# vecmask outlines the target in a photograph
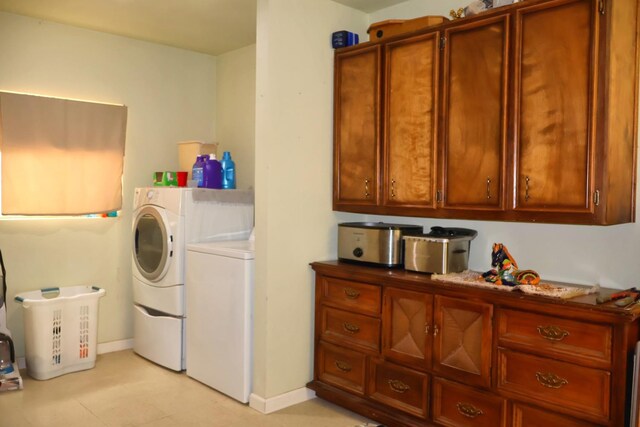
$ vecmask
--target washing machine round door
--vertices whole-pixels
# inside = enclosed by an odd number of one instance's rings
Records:
[[[134,223],[133,259],[139,272],[147,279],[151,281],[157,281],[163,278],[169,267],[173,251],[172,244],[170,240],[169,224],[164,213],[156,207],[148,206],[139,210]]]

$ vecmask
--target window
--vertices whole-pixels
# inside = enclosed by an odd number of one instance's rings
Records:
[[[0,92],[1,207],[3,215],[77,215],[108,212],[120,209],[122,205],[122,180],[127,112],[127,106],[46,97],[6,92]]]

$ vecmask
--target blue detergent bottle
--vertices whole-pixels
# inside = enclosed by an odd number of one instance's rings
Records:
[[[221,161],[222,169],[222,189],[235,189],[236,187],[235,168],[235,164],[231,157],[230,152],[226,151],[223,153],[223,157]]]
[[[209,159],[204,162],[203,173],[203,183],[202,187],[207,188],[218,189],[222,189],[222,167],[221,163],[217,160],[215,154],[210,154]]]

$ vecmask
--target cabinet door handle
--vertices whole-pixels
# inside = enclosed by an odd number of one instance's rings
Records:
[[[487,199],[491,199],[491,180],[488,176],[486,182],[486,187]]]
[[[548,373],[536,372],[536,378],[540,384],[544,386],[549,388],[558,389],[563,386],[568,384],[567,380],[558,376],[555,374],[550,372]]]
[[[468,418],[472,418],[472,419],[484,414],[482,410],[476,407],[471,404],[463,402],[459,402],[455,405],[459,413]]]
[[[358,333],[360,329],[360,327],[359,326],[348,322],[344,322],[343,325],[343,329],[347,332],[353,334]]]
[[[395,198],[396,196],[395,189],[395,185],[396,181],[392,179],[391,182],[391,198]]]
[[[411,389],[410,388],[409,385],[408,385],[403,382],[399,380],[391,380],[391,379],[387,381],[389,385],[392,390],[398,393],[404,393]]]
[[[429,324],[425,324],[425,334],[428,335],[429,333],[430,326]]]
[[[439,329],[438,325],[434,325],[433,328],[433,336],[435,337],[439,333]]]
[[[368,198],[370,197],[369,184],[370,181],[367,177],[365,180],[365,197]]]
[[[349,363],[341,361],[336,360],[335,363],[336,368],[343,372],[350,372],[352,369],[351,365]]]
[[[544,338],[551,341],[561,341],[566,337],[570,335],[569,332],[557,326],[553,325],[546,326],[538,326],[537,329],[540,335]]]
[[[360,292],[352,288],[348,287],[346,288],[344,288],[344,293],[348,299],[356,299],[360,296]]]
[[[525,201],[528,201],[530,197],[529,194],[529,187],[530,179],[527,175],[525,178]]]

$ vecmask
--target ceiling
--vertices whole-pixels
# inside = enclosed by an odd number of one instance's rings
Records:
[[[256,0],[0,0],[0,11],[8,12],[60,23],[199,52],[216,56],[255,43],[256,33]],[[400,3],[407,0],[334,0],[337,2],[367,13]]]

